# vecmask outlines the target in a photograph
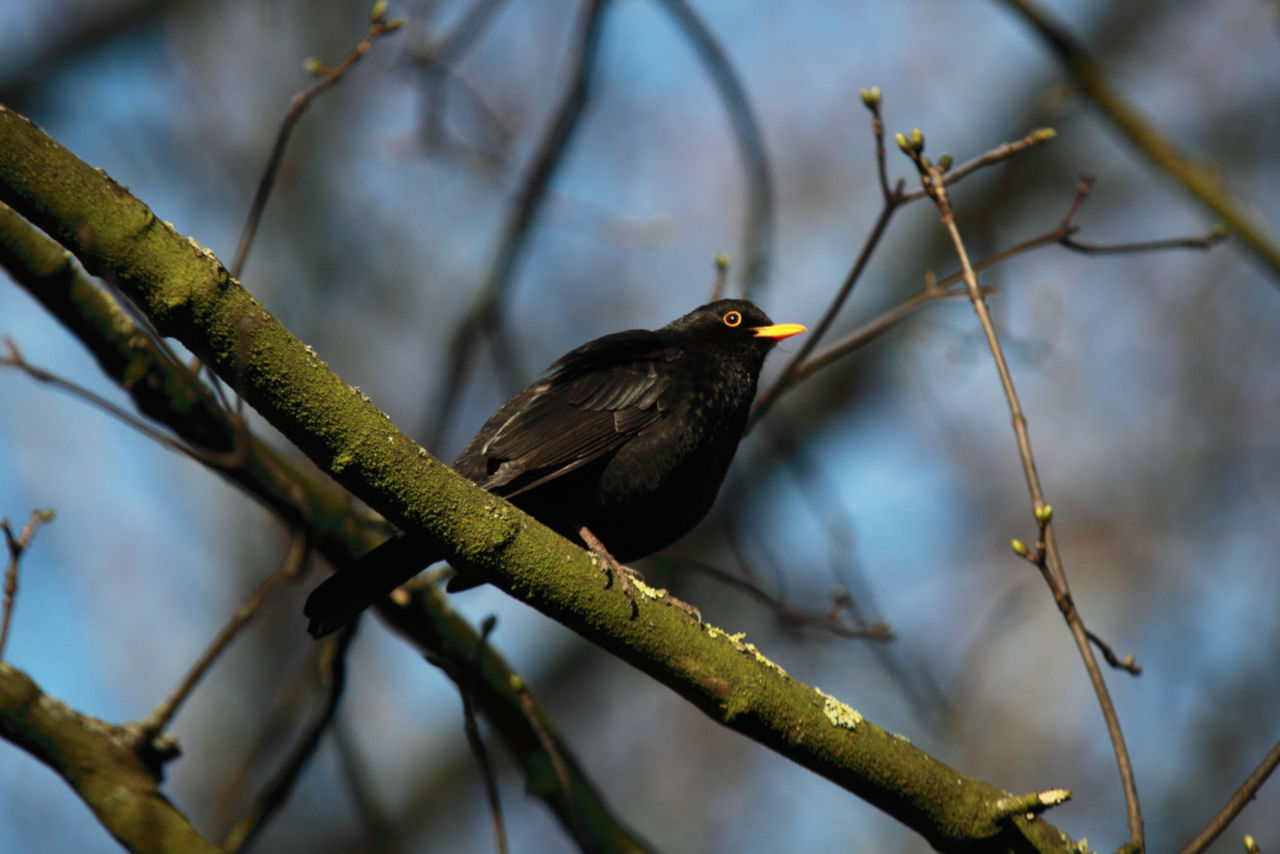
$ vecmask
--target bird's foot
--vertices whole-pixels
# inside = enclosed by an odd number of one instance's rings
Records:
[[[665,588],[651,588],[646,585],[646,589],[652,591],[649,595],[655,598],[660,598],[682,611],[695,620],[700,626],[703,621],[700,611],[697,607],[674,596]],[[638,572],[628,567],[620,566],[620,578],[626,579],[626,573],[630,573],[633,579],[643,584],[645,578]],[[626,582],[627,586],[624,591],[631,587],[630,582]]]
[[[701,624],[702,618],[699,609],[670,594],[665,588],[658,589],[650,588],[645,584],[644,576],[638,571],[621,563],[607,549],[604,545],[585,525],[579,529],[579,534],[590,550],[601,562],[601,573],[609,580],[616,579],[619,588],[627,598],[631,606],[633,619],[638,616],[638,610],[636,584],[644,585],[648,595],[654,598],[664,598],[672,605],[680,609]]]
[[[618,562],[606,552],[601,556],[603,565],[600,572],[608,579],[616,579],[619,588],[626,597],[631,607],[632,620],[638,617],[637,591],[635,582],[644,583],[643,575],[639,572]]]
[[[659,596],[663,598],[671,605],[682,611],[692,618],[700,625],[703,621],[700,611],[697,607],[674,596],[666,588],[661,588],[656,591]]]
[[[643,583],[643,576],[637,571],[624,565],[611,554],[600,539],[586,526],[580,526],[579,536],[601,563],[601,573],[608,580],[615,580],[619,588],[627,598],[631,606],[633,620],[639,614],[634,580]]]

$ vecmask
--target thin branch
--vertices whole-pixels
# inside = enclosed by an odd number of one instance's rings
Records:
[[[446,35],[427,47],[417,58],[422,61],[438,65],[449,66],[455,64],[465,56],[485,32],[505,0],[476,0],[463,14]]]
[[[496,617],[491,615],[483,620],[473,659],[467,669],[455,677],[463,705],[464,729],[468,745],[475,759],[483,780],[495,837],[495,846],[499,854],[505,854],[508,850],[498,788],[487,750],[477,724],[473,699],[474,690],[488,638],[496,626]]]
[[[789,390],[816,371],[827,366],[879,337],[921,307],[936,300],[962,298],[964,293],[927,287],[922,291],[884,312],[874,319],[852,331],[836,343],[807,361],[798,365],[785,387],[780,388],[778,392]]]
[[[228,622],[193,665],[173,692],[156,706],[148,717],[139,722],[144,740],[149,740],[166,728],[181,705],[190,695],[200,680],[243,627],[255,616],[270,596],[286,583],[297,577],[305,563],[309,548],[304,531],[294,530],[287,553],[277,568],[257,587],[246,601],[238,607]]]
[[[774,420],[764,428],[772,451],[781,461],[785,472],[795,480],[797,496],[810,506],[813,517],[825,530],[829,543],[827,562],[833,579],[828,620],[856,626],[880,625],[882,621],[869,619],[864,614],[880,614],[873,590],[857,557],[853,541],[855,526],[853,514],[828,465],[814,455],[808,443],[798,441],[785,424]],[[953,702],[942,689],[926,661],[912,649],[911,643],[871,643],[870,652],[897,686],[918,720],[931,730],[939,728],[954,715]],[[751,564],[757,554],[775,567],[785,566],[787,560],[773,555],[760,528],[742,520],[746,514],[727,509],[733,522],[728,540],[737,560],[750,577]],[[781,591],[788,574],[778,571],[776,589]],[[748,537],[756,544],[747,548],[741,541]],[[759,470],[763,461],[755,461],[748,469]]]
[[[797,383],[802,373],[807,373],[806,361],[822,341],[846,303],[875,249],[883,237],[894,214],[902,205],[926,197],[923,191],[905,193],[902,179],[890,187],[885,159],[884,140],[884,126],[881,113],[882,96],[878,86],[861,92],[862,101],[872,115],[872,132],[876,146],[876,161],[883,202],[881,209],[854,262],[837,292],[819,320],[805,337],[798,350],[770,387],[760,394],[753,407],[750,422],[753,426],[771,407],[783,393]],[[1037,129],[1020,140],[997,147],[947,174],[943,179],[946,184],[954,183],[982,168],[993,165],[1053,138],[1052,130]],[[893,311],[898,315],[875,335],[931,299],[938,298],[941,294],[915,302],[916,298],[909,300],[910,306],[900,306]]]
[[[345,684],[346,655],[354,633],[353,626],[348,626],[337,633],[330,639],[322,657],[326,690],[324,701],[301,740],[287,757],[278,771],[266,784],[246,815],[230,830],[223,842],[223,848],[230,854],[234,854],[247,846],[263,828],[267,822],[284,804],[304,769],[314,755],[321,738],[334,719]]]
[[[413,52],[411,60],[422,69],[426,112],[422,132],[428,149],[441,151],[459,157],[467,168],[478,168],[488,177],[499,168],[509,166],[502,153],[511,140],[512,131],[487,103],[483,97],[456,68],[488,29],[504,0],[477,0],[463,14],[448,32],[436,38],[427,33]],[[467,99],[486,132],[496,139],[495,148],[486,148],[461,142],[455,143],[449,139],[446,123],[451,83],[455,83]]]
[[[1130,102],[1113,87],[1098,63],[1061,23],[1053,19],[1032,0],[1004,0],[1047,44],[1083,96],[1142,153],[1146,160],[1169,175],[1225,224],[1268,267],[1275,278],[1280,279],[1280,246],[1270,224],[1242,206],[1231,196],[1215,169],[1183,154]]]
[[[1116,669],[1121,669],[1135,676],[1141,675],[1143,669],[1135,660],[1132,654],[1127,654],[1121,659],[1106,642],[1095,633],[1086,627],[1085,632],[1088,639],[1100,651],[1108,665]]]
[[[1227,232],[1220,227],[1215,226],[1206,234],[1198,236],[1102,245],[1080,242],[1069,236],[1063,238],[1058,241],[1063,247],[1085,254],[1127,254],[1154,251],[1164,251],[1172,249],[1194,249],[1207,250],[1227,239]]]
[[[401,19],[386,21],[379,16],[371,21],[369,30],[357,46],[335,67],[318,69],[321,79],[308,89],[294,96],[280,127],[266,166],[260,178],[250,210],[230,268],[232,277],[239,278],[272,189],[293,129],[314,99],[338,82],[368,51],[377,38],[395,31],[401,26]]]
[[[1031,131],[1022,139],[1003,144],[957,167],[943,170],[942,184],[948,187],[979,170],[999,163],[1031,148],[1048,142],[1055,138],[1056,134],[1052,128],[1038,128]],[[915,201],[927,197],[927,193],[923,188],[905,194],[902,198],[903,202]]]
[[[615,817],[565,741],[553,729],[523,678],[509,667],[490,643],[480,647],[478,633],[451,610],[438,586],[428,583],[413,585],[411,596],[383,598],[377,605],[380,615],[456,682],[464,672],[471,672],[470,700],[489,720],[492,732],[524,770],[527,790],[542,798],[578,846],[584,850],[639,852],[653,848]],[[548,769],[554,772],[554,780],[547,780]]]
[[[773,235],[774,194],[771,173],[762,131],[744,87],[722,46],[692,7],[684,0],[658,0],[688,39],[716,88],[728,113],[747,173],[747,200],[742,239],[744,262],[742,266],[742,292],[749,299],[767,279]]]
[[[968,296],[965,291],[950,290],[951,286],[963,281],[963,269],[937,281],[927,280],[922,290],[847,335],[838,342],[810,359],[796,363],[791,376],[784,385],[782,376],[775,385],[779,394],[793,387],[810,374],[863,346],[878,337],[919,308],[935,300]],[[1076,230],[1072,219],[1092,185],[1092,178],[1082,178],[1067,214],[1054,229],[989,256],[973,265],[974,271],[981,271],[1021,253],[1062,241]],[[983,287],[983,294],[994,292],[991,287]],[[978,157],[974,162],[984,161]]]
[[[731,261],[729,256],[723,253],[719,253],[713,258],[714,275],[712,288],[707,302],[713,302],[723,298],[726,290],[727,282],[727,276]]]
[[[23,553],[29,545],[37,529],[54,518],[52,509],[34,510],[18,536],[14,536],[7,518],[0,519],[0,526],[6,542],[9,558],[4,576],[2,616],[0,616],[0,661],[4,660],[4,653],[10,628],[12,614],[16,599],[20,560]]]
[[[869,89],[861,89],[860,94],[863,104],[872,112],[872,131],[875,144],[875,158],[877,173],[883,201],[887,205],[896,204],[903,194],[906,179],[899,178],[893,186],[890,185],[884,137],[884,125],[881,112],[882,93],[878,86],[874,86]]]
[[[243,464],[245,457],[245,444],[237,441],[232,450],[225,452],[208,450],[177,439],[155,428],[137,416],[91,391],[70,381],[30,364],[12,339],[5,337],[2,342],[7,352],[0,355],[0,366],[16,368],[35,380],[62,390],[115,418],[128,427],[168,449],[216,469],[232,469]]]
[[[1280,764],[1280,742],[1277,742],[1222,809],[1199,835],[1182,850],[1181,854],[1200,854],[1217,838],[1255,796],[1261,787]]]
[[[569,766],[554,737],[543,721],[541,712],[532,693],[522,681],[516,686],[521,710],[528,725],[551,764],[578,838],[587,840],[589,831],[583,811],[575,794]]]
[[[596,58],[608,0],[587,0],[580,18],[576,43],[571,63],[571,78],[559,105],[532,158],[532,163],[512,204],[486,282],[450,340],[447,374],[430,409],[432,421],[426,433],[428,447],[438,447],[457,408],[454,404],[472,365],[481,336],[495,334],[501,327],[501,310],[519,261],[532,234],[532,227],[546,199],[553,178],[564,161],[592,96],[597,67]]]
[[[896,202],[883,206],[853,265],[830,304],[810,334],[805,336],[800,348],[770,387],[758,397],[753,407],[749,424],[753,425],[766,413],[786,389],[794,384],[807,359],[830,328],[856,284],[872,253],[879,243],[897,206]]]
[[[918,309],[936,300],[967,297],[967,291],[951,289],[964,280],[964,271],[960,270],[934,282],[927,282],[922,290],[851,332],[834,344],[810,357],[802,350],[757,403],[752,415],[752,423],[762,414],[761,403],[769,396],[771,401],[797,386],[810,375],[858,349],[886,332]],[[1181,249],[1208,250],[1227,238],[1216,225],[1203,235],[1100,246],[1081,243],[1073,238],[1080,228],[1074,224],[1074,217],[1091,190],[1094,178],[1084,174],[1078,181],[1075,195],[1067,212],[1057,226],[1044,233],[997,252],[971,265],[975,272],[986,270],[1008,259],[1032,250],[1055,244],[1077,251],[1096,254]],[[981,291],[987,296],[996,290],[986,285]],[[806,335],[806,344],[818,339]],[[986,161],[983,157],[975,159],[974,163]]]
[[[334,722],[332,729],[341,778],[345,785],[356,814],[363,823],[370,838],[368,850],[388,854],[401,851],[403,835],[378,802],[367,764],[352,736],[349,726],[345,724],[343,716],[339,716]]]
[[[839,609],[824,611],[813,611],[786,603],[752,583],[707,563],[692,559],[681,559],[675,562],[681,567],[701,574],[742,593],[767,607],[782,620],[791,625],[819,630],[842,638],[889,642],[895,639],[887,625],[879,621],[868,624],[849,624],[842,621]]]
[[[1073,635],[1101,708],[1112,743],[1125,795],[1130,843],[1140,851],[1144,848],[1143,821],[1131,763],[1117,713],[1092,650],[1087,632],[1069,591],[1064,568],[1053,535],[1051,510],[1044,497],[1032,449],[1028,427],[1004,352],[955,219],[940,169],[923,156],[924,139],[917,129],[909,138],[899,133],[897,142],[919,170],[923,187],[938,208],[942,225],[946,230],[963,271],[966,288],[993,357],[1009,409],[1035,517],[1040,525],[1045,567],[1044,576]]]
[[[771,386],[759,395],[753,406],[749,421],[749,429],[766,413],[786,389],[796,381],[794,376],[828,331],[846,302],[871,256],[883,236],[894,213],[902,202],[902,181],[894,188],[889,187],[884,159],[883,138],[884,127],[880,108],[881,100],[879,88],[869,90],[863,90],[862,99],[872,118],[872,132],[876,142],[876,157],[883,197],[883,205],[856,258],[840,287],[817,323],[813,325],[797,351]]]

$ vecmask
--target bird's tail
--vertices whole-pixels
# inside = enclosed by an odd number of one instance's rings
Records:
[[[437,559],[423,543],[399,533],[366,553],[353,563],[341,569],[314,589],[305,602],[303,613],[309,620],[308,631],[314,638],[324,637],[351,622],[364,610],[418,573],[423,568]]]

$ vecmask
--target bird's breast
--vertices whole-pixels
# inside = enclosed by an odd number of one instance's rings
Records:
[[[711,507],[734,454],[746,421],[749,404],[727,408],[715,397],[691,394],[674,403],[661,419],[624,444],[601,470],[591,510],[596,523],[585,522],[619,559],[626,561],[658,551],[685,534],[704,517]]]

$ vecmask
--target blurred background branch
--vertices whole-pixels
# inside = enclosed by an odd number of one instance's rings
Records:
[[[1259,765],[1280,725],[1274,667],[1280,624],[1274,609],[1280,389],[1273,266],[1240,240],[1206,253],[1131,253],[1137,242],[1213,233],[1201,206],[1112,128],[1048,43],[1009,5],[686,2],[734,72],[766,153],[774,225],[757,297],[772,316],[812,323],[824,314],[882,205],[882,183],[858,88],[883,87],[885,122],[952,141],[958,162],[1037,126],[1057,129],[1055,143],[976,172],[951,189],[959,224],[975,258],[1004,258],[980,277],[1033,427],[1079,603],[1100,636],[1143,663],[1143,678],[1113,685],[1142,796],[1149,850],[1170,850],[1202,834],[1207,818]],[[917,746],[1019,792],[1059,784],[1075,794],[1052,820],[1109,848],[1124,824],[1103,729],[1034,570],[1008,552],[1009,535],[1026,532],[1025,503],[970,310],[947,298],[904,310],[956,266],[930,212],[917,205],[897,212],[813,359],[833,358],[782,397],[742,447],[713,518],[645,570],[718,624],[742,632],[787,669],[907,734]],[[187,354],[151,338],[117,289],[53,258],[70,304],[105,292],[118,306],[68,335],[30,290],[0,287],[0,324],[32,364],[125,409],[175,406],[172,432],[208,459],[246,457],[221,479],[13,370],[0,372],[0,506],[58,508],[59,520],[26,555],[6,657],[77,708],[110,720],[137,720],[172,686],[283,551],[297,519],[314,529],[316,552],[340,561],[386,529],[293,455],[252,412],[241,425],[198,380],[177,378]],[[432,424],[451,337],[468,317],[565,87],[584,11],[582,1],[406,0],[386,13],[408,19],[402,36],[379,44],[293,135],[253,248],[250,287],[267,307],[401,424]],[[482,343],[433,452],[446,460],[510,389],[571,346],[608,331],[659,324],[706,298],[712,254],[733,251],[731,292],[748,269],[753,188],[723,94],[668,4],[611,3],[596,48],[593,96],[535,219],[502,301],[501,335]],[[229,258],[290,97],[308,85],[301,58],[344,55],[367,25],[368,0],[313,9],[255,0],[0,2],[0,97],[151,203],[162,218]],[[920,840],[812,775],[745,744],[573,635],[490,590],[450,598],[469,626],[496,612],[503,658],[528,684],[600,794],[661,849],[776,851],[804,845],[914,851]],[[256,844],[328,850],[472,850],[490,845],[489,819],[448,678],[368,620],[351,644],[335,740],[325,738]],[[1208,4],[1070,2],[1053,6],[1057,22],[1147,126],[1226,188],[1248,221],[1276,222],[1275,8],[1242,0]],[[198,827],[229,827],[282,766],[316,696],[296,585],[273,594],[206,675],[172,726],[186,757],[169,765],[166,791]],[[0,848],[82,850],[101,844],[103,832],[58,779],[0,760]],[[520,761],[495,753],[506,826],[528,851],[563,849],[563,817],[516,793],[529,779]],[[893,628],[892,644],[843,640],[785,617],[836,613]],[[1280,808],[1272,780],[1215,845],[1252,833],[1265,852],[1280,842],[1263,818]],[[1005,257],[1058,222],[1083,169],[1098,178],[1066,239]],[[688,568],[695,561],[732,575],[771,599],[767,605]],[[800,341],[772,363],[762,390],[795,355]],[[904,170],[884,166],[889,191]]]
[[[1086,47],[1032,0],[1005,0],[1041,38],[1059,60],[1081,94],[1093,104],[1107,121],[1138,149],[1146,162],[1166,173],[1216,216],[1254,252],[1258,261],[1269,268],[1272,276],[1280,280],[1280,248],[1273,225],[1255,211],[1247,211],[1228,190],[1217,171],[1209,166],[1193,162],[1147,117],[1113,85],[1099,63],[1090,55]],[[1235,132],[1250,134],[1252,127],[1239,127]]]

